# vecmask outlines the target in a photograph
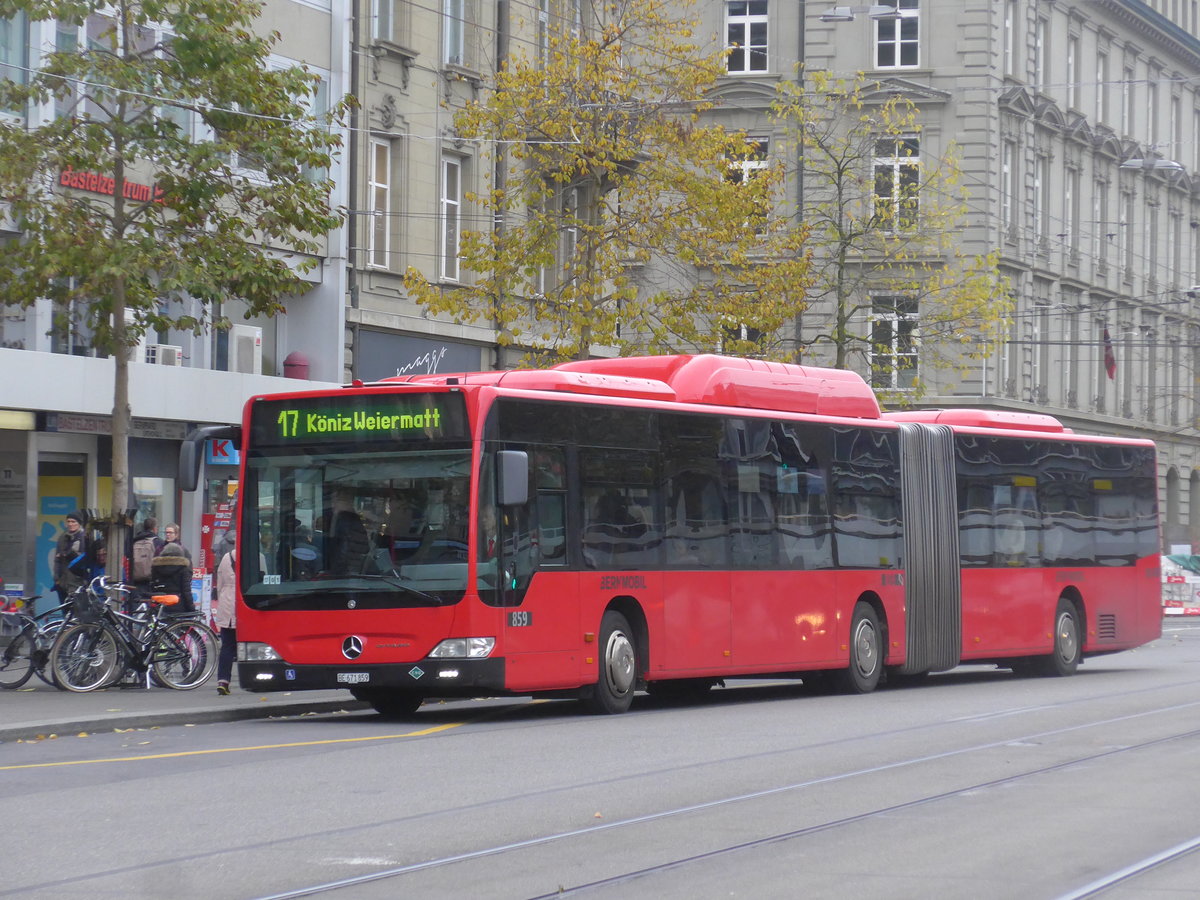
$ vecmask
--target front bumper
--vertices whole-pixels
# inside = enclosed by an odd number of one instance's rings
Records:
[[[243,689],[260,692],[365,688],[382,688],[418,694],[424,697],[462,697],[504,692],[505,667],[503,658],[478,660],[466,659],[426,659],[411,663],[380,665],[295,665],[280,661],[238,663],[239,682]]]

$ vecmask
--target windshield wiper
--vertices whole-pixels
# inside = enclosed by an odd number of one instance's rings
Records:
[[[383,574],[375,575],[361,574],[352,577],[359,579],[367,579],[381,581],[406,593],[424,600],[435,605],[443,605],[444,601],[439,597],[403,583],[402,580],[411,580],[406,576],[398,574]],[[352,590],[367,590],[367,588],[358,587]]]
[[[252,594],[254,609],[267,609],[283,605],[301,597],[324,593],[360,593],[375,590],[374,586],[362,585],[349,585],[341,584],[335,587],[315,582],[310,582],[311,588],[301,591],[293,591],[272,597],[260,597]],[[404,593],[418,598],[432,605],[444,605],[446,601],[440,597],[406,584],[401,583],[400,579],[408,577],[397,575],[376,575],[358,574],[350,577],[356,580],[382,581],[390,587],[396,588]]]

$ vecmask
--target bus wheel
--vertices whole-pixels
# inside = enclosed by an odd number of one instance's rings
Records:
[[[844,693],[869,693],[877,687],[883,671],[882,634],[877,614],[872,606],[865,602],[859,602],[855,607],[850,630],[850,658],[848,668],[831,672],[836,688]]]
[[[352,693],[355,699],[369,703],[378,714],[389,717],[406,717],[415,713],[422,703],[423,698],[414,694],[376,689],[353,689]]]
[[[1081,631],[1077,608],[1067,599],[1060,597],[1055,615],[1053,651],[1049,656],[1038,659],[1037,673],[1047,676],[1068,676],[1074,674],[1081,660]]]
[[[625,617],[619,613],[611,610],[603,615],[600,632],[600,657],[598,661],[598,679],[594,686],[584,692],[581,698],[588,711],[595,714],[617,714],[626,712],[630,707],[633,697],[637,678],[636,649],[632,632]]]

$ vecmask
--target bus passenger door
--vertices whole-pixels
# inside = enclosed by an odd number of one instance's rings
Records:
[[[566,485],[560,448],[531,448],[529,452],[533,492],[527,504],[504,511],[502,547],[506,582],[501,624],[503,654],[506,658],[508,686],[518,691],[564,684],[578,671],[578,648],[582,639],[578,611],[579,572],[567,570],[566,513]]]
[[[730,594],[732,583],[729,569],[730,527],[718,478],[698,468],[676,473],[667,494],[664,551],[662,629],[660,645],[652,647],[651,664],[656,671],[667,670],[682,676],[698,672],[728,669],[733,659],[733,643]]]

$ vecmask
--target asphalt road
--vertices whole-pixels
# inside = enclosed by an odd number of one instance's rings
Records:
[[[931,677],[924,685],[857,697],[808,695],[800,685],[766,682],[731,685],[697,705],[675,705],[640,696],[627,716],[585,717],[572,703],[513,700],[450,703],[424,708],[411,723],[390,722],[360,711],[271,720],[173,727],[0,745],[0,814],[5,834],[0,897],[241,898],[320,896],[355,898],[721,898],[1077,898],[1107,887],[1106,898],[1200,898],[1200,781],[1194,774],[1200,747],[1200,623],[1167,620],[1163,639],[1144,649],[1088,661],[1072,679],[1023,679],[988,668],[964,668]]]

